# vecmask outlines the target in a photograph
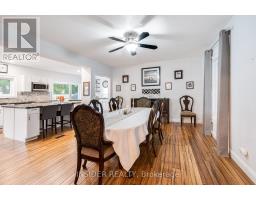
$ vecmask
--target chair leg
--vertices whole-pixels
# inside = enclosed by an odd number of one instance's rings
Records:
[[[194,118],[194,126],[196,126],[196,115]]]
[[[150,135],[147,135],[146,139],[147,151],[148,159],[150,164],[152,165],[153,164],[152,160],[150,156]]]
[[[181,115],[181,127],[183,124],[183,117]]]
[[[56,118],[55,116],[54,121],[55,133],[56,135],[57,133],[57,125]]]
[[[42,138],[44,139],[45,138],[44,127],[44,120],[42,120]]]
[[[45,137],[47,137],[48,133],[48,129],[47,131],[48,127],[48,120],[45,120]]]
[[[63,133],[63,116],[61,116],[61,130]]]
[[[51,129],[53,133],[54,123],[54,119],[52,117],[51,122]]]
[[[70,124],[70,128],[72,128],[72,127],[71,114],[70,112],[70,118],[69,122]]]
[[[77,157],[77,166],[76,175],[74,183],[76,186],[79,177],[81,166],[81,158],[79,154]]]
[[[101,185],[102,185],[103,174],[104,168],[104,162],[102,159],[99,163],[99,175],[98,184]]]
[[[157,157],[154,143],[154,136],[152,134],[152,146],[153,152],[155,157]]]
[[[86,163],[87,165],[87,160],[85,158],[84,162],[83,166],[82,166],[84,170],[85,168],[87,171]]]
[[[162,131],[158,130],[158,134],[161,145],[163,144],[162,139],[161,132]]]
[[[160,133],[163,141],[164,138],[162,128],[160,129]]]

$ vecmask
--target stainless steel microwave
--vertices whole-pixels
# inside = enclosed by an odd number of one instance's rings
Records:
[[[49,85],[45,83],[33,82],[32,83],[32,87],[31,85],[32,91],[48,91],[49,87]]]

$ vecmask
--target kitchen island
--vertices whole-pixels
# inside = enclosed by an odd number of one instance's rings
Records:
[[[11,139],[20,141],[25,142],[38,138],[40,134],[40,108],[47,106],[54,105],[59,105],[59,107],[64,104],[72,104],[76,105],[82,103],[79,101],[70,101],[59,103],[61,102],[55,101],[51,101],[53,102],[34,103],[16,104],[12,104],[2,105],[3,111],[3,132],[5,136],[6,137]]]

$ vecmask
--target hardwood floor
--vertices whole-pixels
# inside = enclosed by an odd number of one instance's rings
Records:
[[[157,142],[157,158],[152,157],[151,164],[148,158],[146,148],[142,147],[140,156],[135,163],[132,169],[135,177],[131,178],[126,177],[125,171],[119,169],[116,157],[107,162],[105,167],[106,175],[103,179],[103,184],[253,184],[252,182],[235,163],[232,159],[218,157],[214,150],[215,146],[213,138],[208,136],[203,136],[201,132],[202,128],[199,124],[196,128],[187,124],[182,127],[178,124],[174,123],[165,126],[163,146]],[[73,130],[65,130],[65,136],[57,138],[53,137],[47,139],[30,142],[25,144],[7,139],[0,133],[0,184],[73,184],[76,167],[76,143]],[[88,161],[87,166],[88,170],[82,170],[77,184],[97,184],[97,177],[94,176],[98,170],[98,165]]]

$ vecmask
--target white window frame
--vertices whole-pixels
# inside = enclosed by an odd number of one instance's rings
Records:
[[[13,98],[17,97],[17,81],[16,77],[12,76],[5,76],[1,75],[0,78],[1,79],[5,79],[10,80],[10,94],[0,94],[0,98]]]
[[[53,82],[52,85],[52,90],[51,88],[52,94],[52,98],[55,99],[56,99],[57,96],[64,96],[64,98],[71,99],[71,85],[78,85],[78,99],[81,98],[81,85],[80,83],[72,82]],[[65,94],[61,95],[62,94],[54,94],[54,84],[65,84],[69,85],[69,94]]]

